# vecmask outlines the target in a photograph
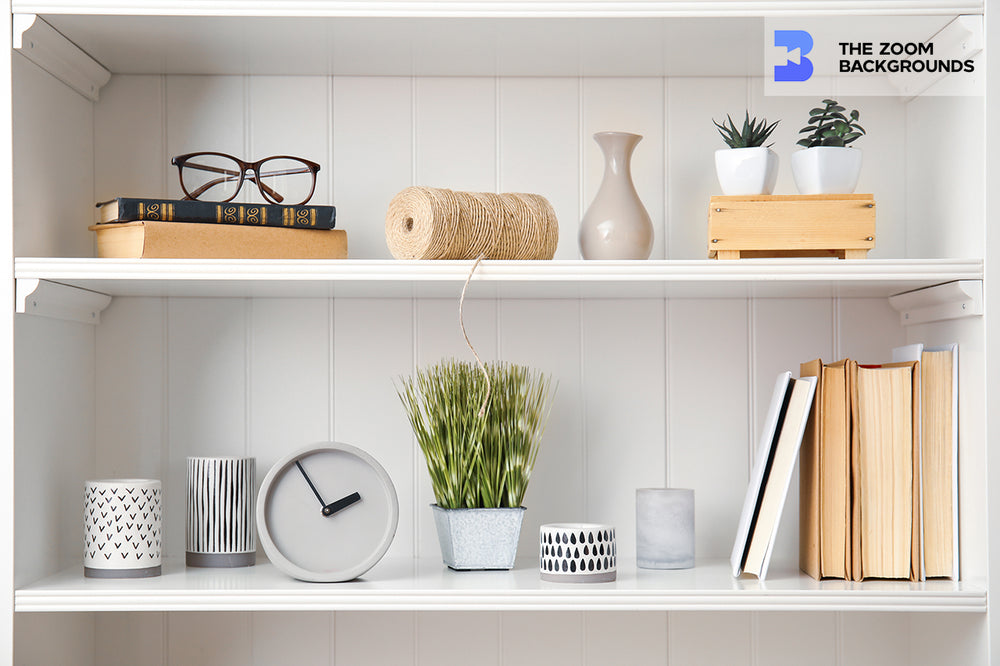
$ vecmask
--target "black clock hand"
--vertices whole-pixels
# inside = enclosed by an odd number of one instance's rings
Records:
[[[361,500],[361,496],[357,491],[347,496],[329,504],[324,506],[322,510],[322,514],[328,517],[353,504]]]
[[[299,461],[296,461],[295,464],[305,479],[311,489],[323,507],[324,515],[326,510],[327,505],[321,496],[319,492],[307,474]]]

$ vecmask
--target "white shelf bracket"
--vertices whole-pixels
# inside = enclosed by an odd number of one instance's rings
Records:
[[[32,278],[18,278],[16,282],[15,305],[15,312],[33,314],[53,318],[96,325],[100,323],[100,314],[110,303],[112,299],[109,295],[45,280]]]
[[[33,14],[13,14],[13,47],[30,60],[71,88],[92,101],[98,101],[100,90],[110,79],[112,73],[43,20]]]
[[[959,280],[889,296],[889,305],[900,313],[901,325],[906,326],[936,321],[983,315],[983,296],[981,280]]]

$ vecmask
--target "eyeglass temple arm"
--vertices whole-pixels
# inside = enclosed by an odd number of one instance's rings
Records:
[[[216,173],[224,174],[223,178],[217,178],[207,182],[189,194],[191,199],[195,199],[212,187],[231,180],[240,178],[240,172],[213,166],[187,163],[183,165],[185,168],[201,170]],[[283,202],[284,197],[265,184],[259,181],[255,175],[249,179],[257,184],[260,189],[273,198],[279,203]],[[300,170],[292,170],[281,172],[274,172],[263,175],[284,175],[287,173],[297,173],[308,172],[307,168]]]

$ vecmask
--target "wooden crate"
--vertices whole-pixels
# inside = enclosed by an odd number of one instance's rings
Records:
[[[844,259],[864,259],[875,244],[875,202],[872,194],[839,194],[835,195],[790,195],[712,196],[708,217],[708,257],[720,259],[735,259],[751,257],[838,257]]]

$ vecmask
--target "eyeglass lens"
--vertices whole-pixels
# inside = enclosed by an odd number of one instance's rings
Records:
[[[259,173],[255,177],[264,196],[273,202],[295,205],[305,202],[311,197],[314,185],[315,174],[307,165],[298,160],[280,157],[263,160],[259,166]],[[247,173],[247,180],[251,179],[251,174]]]
[[[227,201],[233,199],[240,188],[243,171],[241,165],[233,159],[225,156],[212,154],[203,154],[190,157],[179,171],[182,187],[191,198],[206,201]]]

